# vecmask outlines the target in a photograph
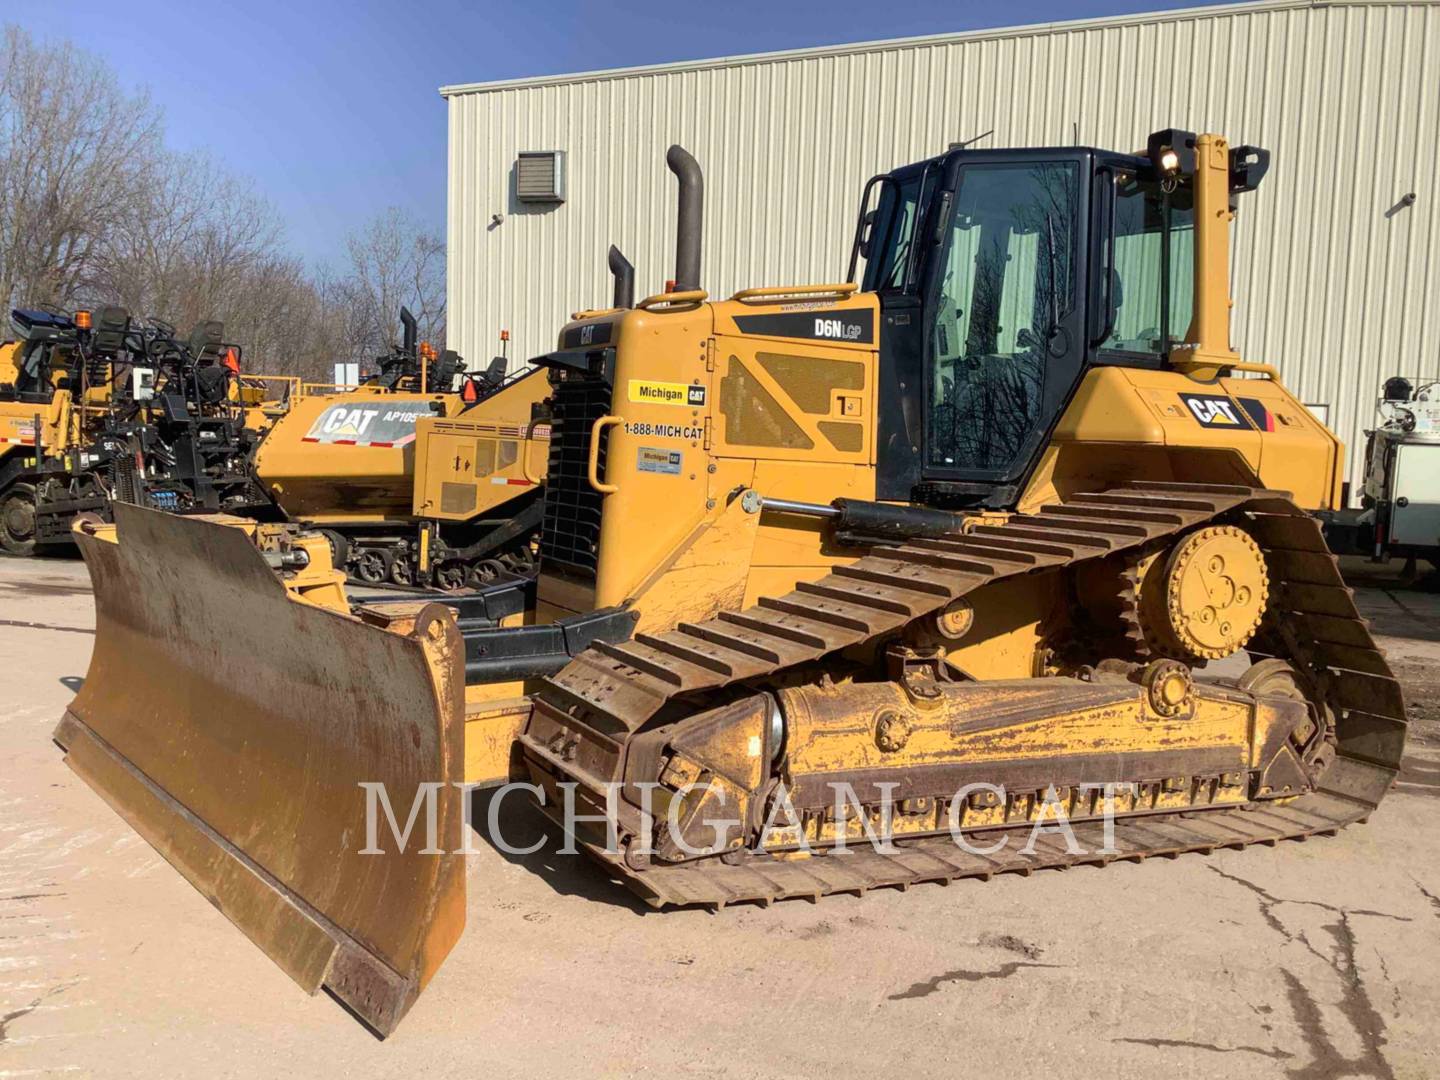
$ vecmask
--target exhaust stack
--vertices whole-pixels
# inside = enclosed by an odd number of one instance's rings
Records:
[[[403,327],[402,350],[406,356],[416,357],[418,337],[418,322],[406,306],[402,306],[400,310],[400,319]]]
[[[693,156],[677,144],[670,147],[666,156],[667,167],[675,174],[679,182],[675,283],[676,291],[699,290],[701,253],[703,197],[703,172]]]
[[[614,279],[613,307],[621,309],[633,308],[635,299],[635,268],[616,245],[610,245],[607,258],[609,269]]]

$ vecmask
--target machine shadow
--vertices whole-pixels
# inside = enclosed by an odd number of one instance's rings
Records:
[[[577,897],[626,909],[640,916],[656,911],[627,889],[592,859],[580,853],[566,854],[560,852],[566,841],[564,832],[546,817],[528,797],[505,798],[496,809],[494,824],[506,846],[500,846],[491,834],[491,810],[500,788],[489,788],[471,792],[467,826],[510,863],[536,875],[560,895]]]

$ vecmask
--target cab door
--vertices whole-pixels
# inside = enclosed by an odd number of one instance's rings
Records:
[[[919,210],[902,216],[906,183],[896,184],[896,217],[911,220],[909,234],[897,230],[894,240],[914,269],[903,286],[879,289],[883,309],[880,497],[964,505],[1004,506],[1011,502],[1075,386],[1087,356],[1085,288],[1087,265],[1090,154],[1058,150],[955,151],[918,183]]]
[[[1024,475],[1073,389],[1087,350],[1082,294],[1085,170],[1077,157],[1008,156],[994,161],[976,153],[964,156],[956,170],[948,221],[941,224],[925,290],[925,333],[922,381],[925,415],[923,476],[927,481],[1009,489]]]

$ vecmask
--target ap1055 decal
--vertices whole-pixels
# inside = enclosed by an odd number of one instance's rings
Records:
[[[415,422],[420,418],[435,415],[425,404],[386,405],[348,403],[330,406],[319,415],[302,442],[386,448],[404,447],[415,440]]]

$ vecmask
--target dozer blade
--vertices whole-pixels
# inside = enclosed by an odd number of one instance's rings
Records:
[[[427,604],[404,633],[370,626],[351,616],[293,599],[243,530],[210,519],[179,517],[126,505],[115,506],[117,533],[77,536],[96,594],[96,644],[87,678],[54,734],[70,766],[218,908],[310,994],[324,986],[381,1035],[392,1032],[458,939],[464,925],[463,808],[459,788],[463,759],[463,644],[446,608]],[[367,801],[370,783],[383,784],[397,822],[404,822],[422,791],[435,798],[434,847],[425,837],[428,810],[417,814],[409,841],[400,852],[382,807],[376,837],[384,854],[367,854]]]

